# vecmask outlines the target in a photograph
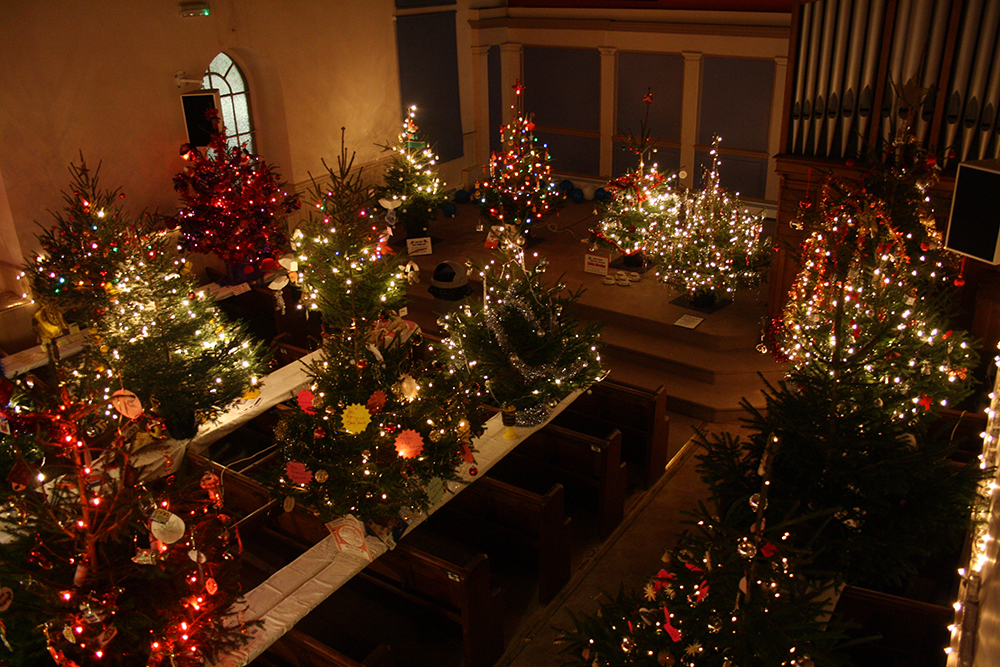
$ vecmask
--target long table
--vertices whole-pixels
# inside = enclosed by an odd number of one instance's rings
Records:
[[[369,561],[362,557],[339,551],[332,535],[321,541],[245,595],[244,601],[234,607],[244,621],[262,621],[262,626],[249,630],[250,641],[239,649],[208,664],[218,667],[240,667],[252,661],[333,593],[367,566]],[[554,408],[545,422],[533,427],[516,427],[514,439],[504,438],[506,430],[498,413],[487,422],[485,433],[474,441],[477,474],[473,476],[466,465],[460,471],[461,480],[448,483],[444,493],[426,512],[412,518],[406,532],[412,530],[478,477],[484,474],[527,437],[542,427],[574,401],[581,392],[577,391],[565,398]],[[366,543],[373,560],[385,553],[388,547],[376,536],[366,535]]]

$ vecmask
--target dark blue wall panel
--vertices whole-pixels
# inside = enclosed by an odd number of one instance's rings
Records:
[[[772,60],[738,58],[704,57],[703,62],[703,73],[698,142],[703,145],[710,145],[714,135],[722,136],[722,147],[767,152],[774,78],[774,64]]]
[[[595,49],[560,48],[524,46],[523,53],[525,112],[535,114],[535,123],[546,126],[598,132],[600,128],[600,53]],[[508,106],[513,98],[513,91],[503,91]]]
[[[649,110],[648,128],[651,139],[674,142],[680,142],[684,59],[678,54],[619,52],[617,58],[617,90],[616,133],[638,135],[648,106]],[[648,91],[652,93],[652,102],[649,106],[642,100]]]
[[[463,141],[459,87],[455,11],[447,11],[397,17],[396,30],[402,109],[403,118],[409,106],[416,105],[418,109],[417,120],[421,139],[431,143],[443,163],[463,156]]]

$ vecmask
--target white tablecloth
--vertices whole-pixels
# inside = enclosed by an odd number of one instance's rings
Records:
[[[242,616],[247,621],[263,621],[263,626],[250,631],[251,640],[241,648],[209,664],[219,667],[239,667],[252,661],[330,595],[364,568],[369,562],[360,557],[340,552],[331,536],[322,540],[294,561],[275,573],[259,586],[246,594]],[[497,414],[487,422],[485,433],[475,441],[477,476],[469,475],[468,466],[462,466],[462,482],[471,482],[485,473],[522,441],[545,424],[532,427],[515,427],[516,439],[504,438],[505,428],[501,422],[501,415]],[[447,491],[430,509],[428,513],[412,518],[407,533],[468,485],[461,482],[451,482]],[[374,559],[386,552],[386,547],[378,537],[368,535],[367,546]],[[577,398],[579,391],[565,398],[550,414],[549,421]]]

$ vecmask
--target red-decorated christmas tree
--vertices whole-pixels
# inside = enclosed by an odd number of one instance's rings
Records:
[[[523,86],[519,81],[514,85],[515,101],[512,107],[512,121],[500,129],[502,151],[491,156],[489,179],[475,187],[474,196],[479,205],[481,218],[491,224],[510,229],[526,239],[534,225],[557,212],[564,202],[551,178],[551,159],[546,145],[540,143],[534,134],[535,125],[532,114],[526,115],[523,110]]]
[[[645,115],[638,135],[629,133],[625,147],[638,157],[638,165],[621,177],[611,180],[605,187],[608,197],[596,205],[600,223],[591,232],[593,249],[603,245],[625,255],[633,256],[637,265],[642,265],[649,240],[660,233],[664,226],[672,227],[673,221],[679,218],[684,199],[674,175],[662,174],[655,164],[647,164],[653,145],[648,125],[649,111],[654,99],[650,90],[642,99],[646,105]]]
[[[289,192],[273,166],[239,147],[230,147],[216,111],[210,109],[209,118],[215,128],[205,155],[196,148],[186,144],[182,147],[182,156],[189,164],[174,179],[174,187],[185,204],[175,218],[183,232],[185,247],[195,252],[217,255],[230,269],[230,281],[239,282],[255,271],[263,260],[277,258],[288,245],[286,216],[299,208],[299,196]]]
[[[218,476],[187,471],[165,479],[145,480],[129,453],[149,440],[149,420],[136,403],[120,396],[109,400],[95,393],[55,365],[54,385],[30,377],[17,388],[0,376],[0,462],[8,480],[0,497],[0,542],[4,543],[0,571],[0,635],[3,664],[72,667],[194,667],[243,643],[245,629],[231,608],[237,597],[235,562],[240,549],[235,522],[220,511],[222,488]]]

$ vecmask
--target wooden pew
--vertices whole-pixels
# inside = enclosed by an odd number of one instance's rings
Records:
[[[543,494],[554,483],[561,483],[565,488],[567,506],[586,507],[596,512],[598,530],[602,539],[610,535],[623,519],[626,477],[626,464],[621,461],[622,435],[617,428],[602,438],[592,436],[569,429],[549,424],[529,436],[490,470],[490,476]]]
[[[464,666],[469,667],[490,667],[504,651],[503,627],[497,616],[498,602],[494,599],[498,594],[491,590],[488,557],[441,536],[419,528],[403,538],[394,549],[383,554],[361,571],[360,576],[394,592],[404,598],[433,610],[460,625],[463,637]],[[297,507],[292,512],[280,513],[275,518],[275,528],[263,527],[262,535],[273,540],[291,542],[303,550],[330,534],[323,523],[310,513]]]
[[[847,621],[857,624],[848,634],[850,638],[863,638],[878,637],[877,641],[867,641],[858,645],[850,654],[861,664],[915,667],[933,667],[944,664],[944,648],[949,645],[950,635],[947,627],[954,619],[954,610],[950,607],[935,605],[880,592],[848,586],[839,599],[835,613]]]
[[[463,635],[463,664],[467,667],[491,667],[504,652],[503,626],[498,614],[500,593],[491,589],[488,556],[474,552],[430,532],[417,529],[408,535],[392,550],[385,553],[362,571],[361,576],[393,591],[405,598],[434,610],[459,624]]]
[[[293,628],[280,638],[263,654],[252,663],[256,667],[391,667],[395,664],[391,650],[387,645],[381,645],[360,662],[332,649],[313,637]]]
[[[564,488],[558,483],[543,495],[488,477],[482,477],[468,486],[442,507],[428,520],[428,524],[436,531],[454,535],[462,534],[462,538],[491,556],[516,556],[523,552],[534,559],[538,573],[538,595],[541,603],[546,604],[552,600],[568,581],[571,573],[571,539],[570,520],[564,514]]]
[[[648,488],[654,485],[664,473],[668,458],[669,418],[666,414],[666,390],[662,385],[654,391],[607,379],[593,385],[556,417],[551,423],[598,437],[604,437],[615,428],[622,432],[622,459],[639,472],[637,481],[642,488]]]

